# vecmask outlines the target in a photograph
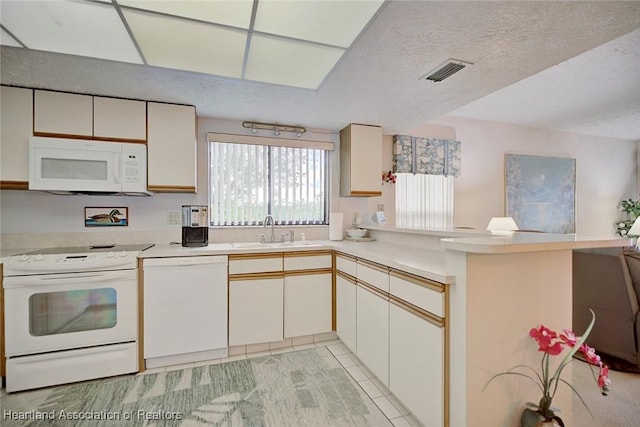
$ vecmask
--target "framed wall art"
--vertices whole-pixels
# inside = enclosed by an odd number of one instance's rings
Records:
[[[128,226],[128,207],[85,207],[85,227],[122,226]]]
[[[521,230],[532,230],[553,233],[568,234],[575,233],[575,197],[576,161],[572,158],[511,154],[505,154],[505,168],[506,216],[512,216]]]

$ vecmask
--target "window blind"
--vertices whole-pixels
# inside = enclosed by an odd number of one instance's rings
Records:
[[[327,170],[328,156],[326,151],[319,149],[232,143],[210,142],[210,184],[211,226],[224,226],[262,225],[265,217],[270,214],[278,225],[327,224],[328,188]]]
[[[454,198],[454,176],[397,173],[396,178],[396,223],[398,227],[435,230],[442,229],[449,229],[453,227]]]

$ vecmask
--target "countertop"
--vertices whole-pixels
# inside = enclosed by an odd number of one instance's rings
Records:
[[[475,235],[469,233],[466,237],[442,238],[440,250],[413,247],[376,241],[367,242],[316,240],[318,241],[297,241],[293,244],[289,243],[261,244],[256,242],[228,243],[212,243],[204,247],[183,247],[178,244],[158,244],[140,253],[139,258],[150,258],[239,254],[266,252],[307,251],[322,250],[336,250],[375,262],[445,284],[455,284],[455,276],[446,273],[446,250],[485,254],[499,254],[614,247],[623,247],[631,245],[631,239],[568,235],[558,235],[542,233],[515,233],[509,236]],[[14,255],[34,250],[35,249],[5,249],[0,252],[2,257]],[[423,231],[422,234],[442,236],[451,232],[439,231]],[[454,232],[459,237],[461,232]]]
[[[186,248],[179,245],[157,245],[141,253],[140,258],[150,258],[180,256],[194,256],[275,252],[326,250],[336,250],[375,262],[445,284],[451,284],[455,282],[455,277],[446,274],[445,253],[441,251],[397,246],[379,242],[327,241],[316,241],[296,242],[292,245],[239,243],[212,243],[205,247],[191,248]]]
[[[441,246],[445,249],[472,253],[493,254],[551,251],[557,250],[617,247],[624,247],[632,245],[632,239],[604,236],[594,236],[566,234],[531,233],[523,232],[516,232],[508,236],[493,235],[478,237],[448,238],[441,239]]]

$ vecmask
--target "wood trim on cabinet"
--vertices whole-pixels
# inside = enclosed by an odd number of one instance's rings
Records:
[[[383,299],[388,301],[390,297],[391,296],[387,293],[374,286],[362,281],[358,280],[356,282],[356,286],[358,286],[362,288]]]
[[[263,253],[255,253],[233,254],[229,254],[229,261],[236,260],[256,259],[273,258],[281,258],[284,254],[281,252],[265,252]]]
[[[144,285],[143,262],[143,258],[138,258],[137,262],[138,276],[138,373],[144,372],[146,368],[144,356]]]
[[[339,270],[336,271],[336,276],[338,276],[350,282],[355,285],[357,279],[349,274]]]
[[[162,193],[196,193],[196,186],[168,186],[152,185],[148,185],[148,190],[150,191]]]
[[[444,293],[445,308],[444,329],[444,390],[443,388],[444,396],[444,427],[450,427],[450,365],[451,367],[450,358],[451,354],[450,343],[450,319],[449,315],[450,311],[450,289],[445,286]]]
[[[331,251],[332,253],[332,266],[331,271],[332,269],[331,284],[331,317],[332,331],[337,331],[337,327],[336,300],[336,293],[337,289],[336,282],[337,273],[336,266],[337,266],[336,257],[337,255],[335,251]]]
[[[420,318],[429,322],[435,326],[442,328],[445,326],[445,319],[439,317],[414,305],[395,296],[390,294],[389,297],[389,301],[398,307]]]
[[[28,181],[12,181],[2,180],[4,181],[0,181],[0,189],[15,190],[29,190]]]
[[[318,274],[331,274],[333,269],[329,268],[318,268],[316,269],[291,270],[285,270],[284,272],[284,277],[291,276],[315,275]]]
[[[147,140],[124,138],[116,138],[100,137],[84,135],[65,134],[59,133],[42,132],[34,131],[33,134],[38,137],[60,138],[65,139],[70,139],[89,140],[107,142],[134,143],[147,144]]]
[[[5,346],[5,338],[4,309],[4,302],[3,271],[3,265],[4,264],[0,263],[0,377],[5,377],[6,369]]]
[[[353,190],[351,191],[350,192],[350,196],[359,197],[370,197],[381,196],[383,192],[379,191],[369,191]]]
[[[445,285],[435,282],[431,280],[402,271],[396,270],[392,268],[389,272],[390,275],[410,282],[416,285],[424,287],[437,292],[443,293],[445,290]]]
[[[389,273],[390,269],[389,267],[370,261],[363,259],[357,258],[357,263],[368,267],[383,273]]]
[[[330,255],[334,252],[331,250],[311,250],[307,251],[300,251],[284,252],[284,257],[295,257],[316,256],[323,256]]]
[[[358,258],[352,255],[337,251],[335,251],[336,257],[340,257],[346,260],[356,262]]]
[[[252,280],[271,279],[284,278],[284,271],[279,271],[277,272],[271,272],[249,273],[238,274],[228,275],[229,282],[235,281]]]

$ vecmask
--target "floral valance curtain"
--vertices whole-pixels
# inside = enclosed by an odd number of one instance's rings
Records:
[[[405,135],[395,135],[393,144],[394,156],[394,173],[406,173],[453,176],[457,178],[460,174],[461,154],[461,142],[452,140],[432,138],[416,137]]]

